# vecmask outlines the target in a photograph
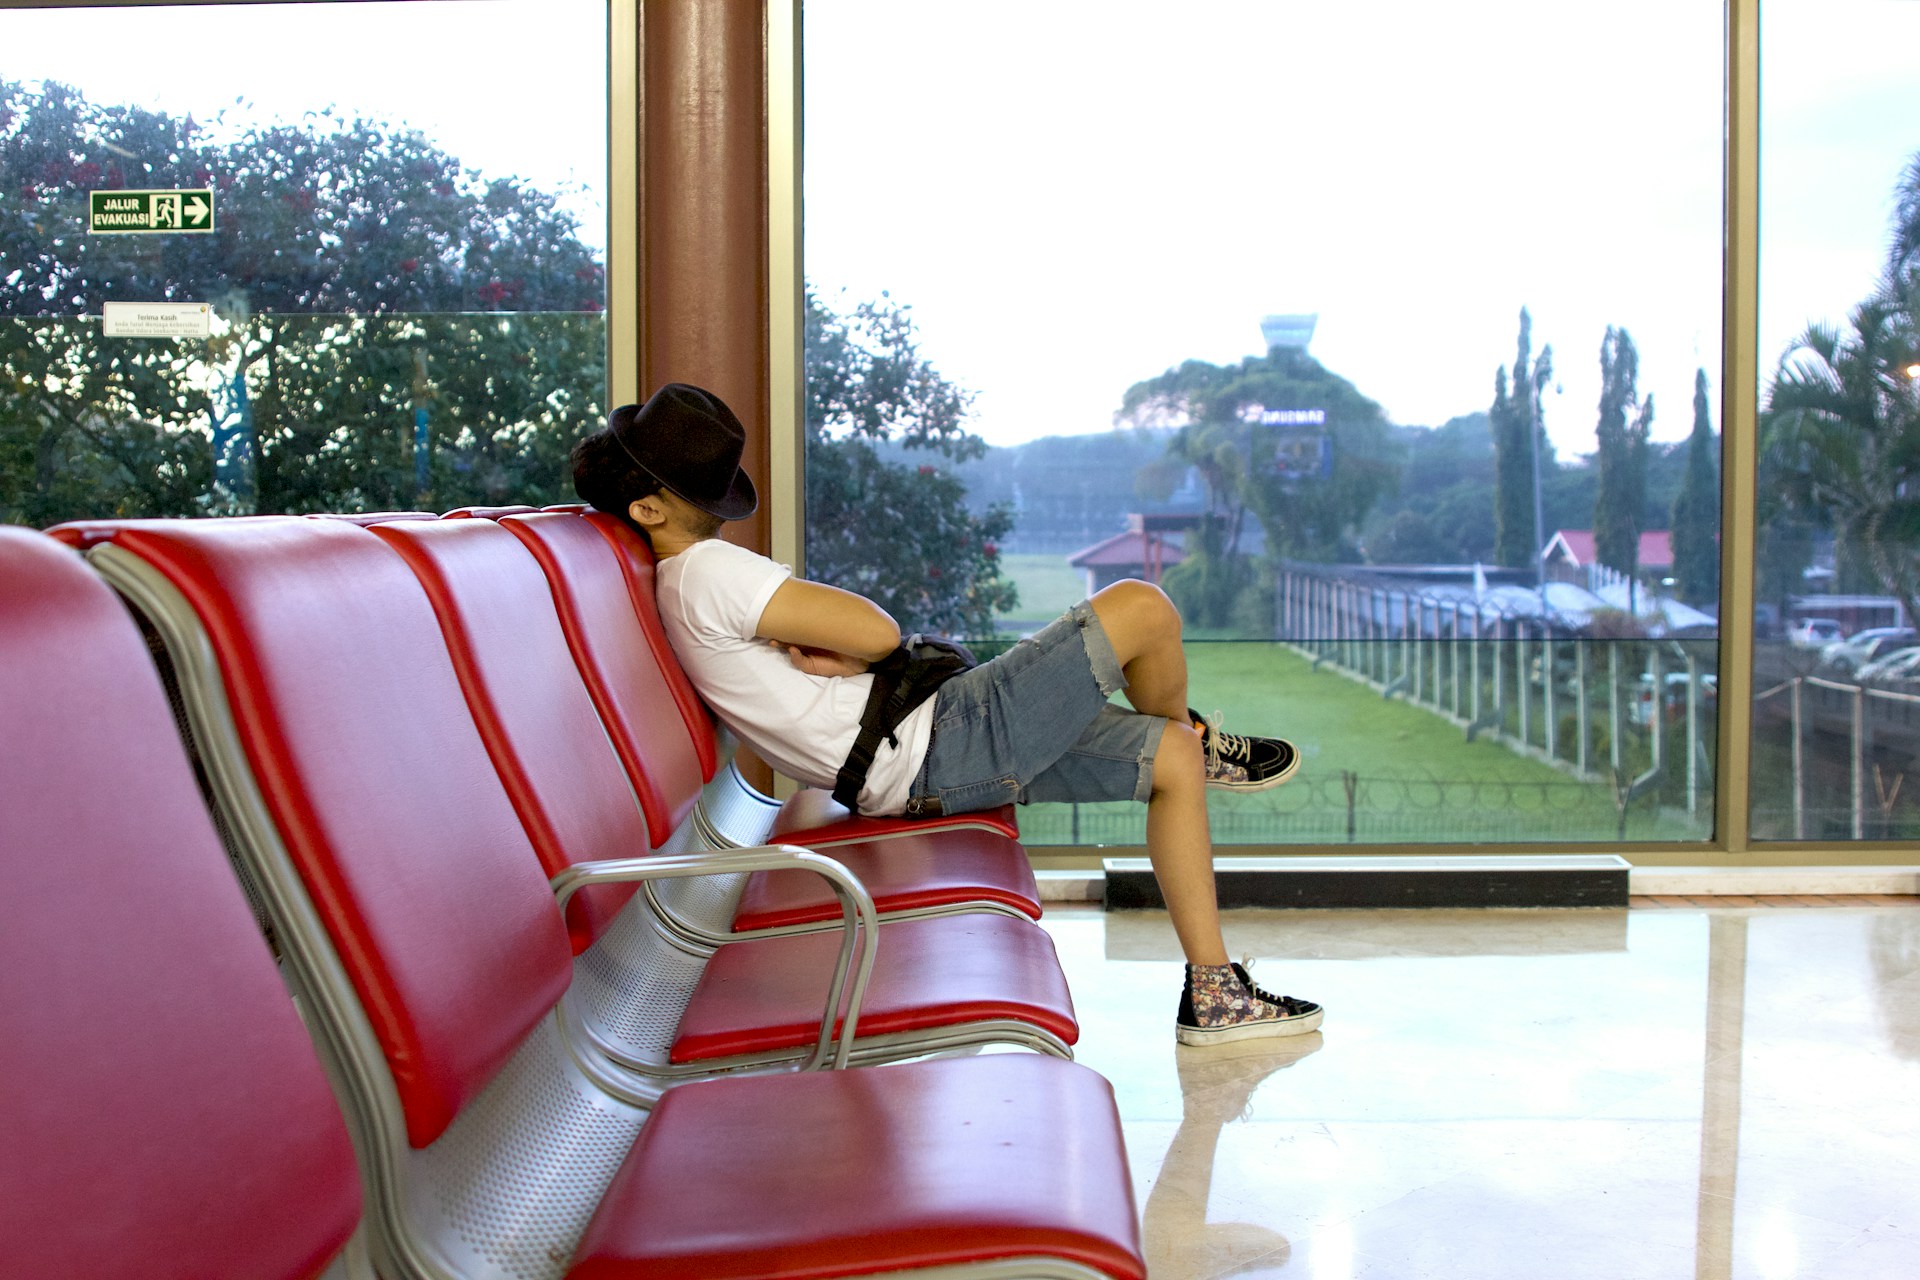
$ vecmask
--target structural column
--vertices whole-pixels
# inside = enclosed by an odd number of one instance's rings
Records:
[[[771,503],[787,500],[772,487],[770,352],[769,185],[766,18],[763,0],[638,0],[637,48],[614,50],[614,74],[634,77],[638,120],[613,122],[614,166],[627,162],[628,145],[637,176],[636,227],[614,227],[614,242],[630,246],[636,266],[630,303],[616,294],[612,302],[632,309],[610,318],[615,343],[631,342],[637,350],[609,353],[621,394],[643,399],[665,382],[690,382],[713,390],[733,408],[747,431],[744,466],[762,498],[754,516],[727,524],[724,537],[765,554],[772,550]],[[773,792],[773,772],[743,748],[735,757],[742,776],[764,792]]]
[[[770,550],[770,393],[766,51],[764,5],[736,0],[643,0],[639,17],[639,178],[638,381],[642,398],[667,381],[693,382],[713,390],[732,406],[747,429],[745,466],[763,497],[756,516],[727,526],[729,539],[764,552]]]

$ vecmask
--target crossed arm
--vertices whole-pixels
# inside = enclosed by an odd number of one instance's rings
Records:
[[[823,676],[850,676],[866,671],[870,663],[891,653],[901,643],[901,632],[895,620],[876,604],[859,595],[832,586],[791,577],[774,592],[762,614],[755,634],[785,649],[795,666],[806,673]]]

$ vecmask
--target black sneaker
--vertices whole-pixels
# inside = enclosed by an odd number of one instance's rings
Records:
[[[1293,745],[1285,739],[1229,734],[1217,729],[1204,718],[1190,710],[1189,715],[1201,733],[1206,752],[1206,784],[1211,787],[1240,791],[1259,791],[1278,786],[1289,779],[1298,770],[1299,756]]]
[[[1255,986],[1243,965],[1236,963],[1230,967],[1243,988],[1245,999],[1236,1001],[1240,1006],[1223,1019],[1202,1027],[1195,1011],[1192,990],[1192,966],[1189,966],[1177,1015],[1176,1034],[1179,1044],[1206,1045],[1258,1038],[1291,1036],[1311,1033],[1322,1024],[1324,1011],[1319,1004],[1291,997],[1274,995]]]

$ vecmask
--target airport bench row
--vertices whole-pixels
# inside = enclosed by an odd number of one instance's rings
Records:
[[[41,1276],[830,1277],[843,1275],[1133,1277],[1144,1275],[1124,1151],[1107,1082],[1069,1060],[1078,1027],[1009,813],[919,821],[859,819],[813,794],[779,808],[744,786],[660,631],[645,542],[598,512],[514,509],[420,516],[88,522],[41,533],[0,527],[0,811],[5,813],[0,889],[0,1274]]]

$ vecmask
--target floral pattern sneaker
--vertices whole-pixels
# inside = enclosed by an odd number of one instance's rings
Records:
[[[1176,1035],[1181,1044],[1202,1045],[1265,1037],[1300,1035],[1318,1029],[1323,1019],[1323,1007],[1309,1001],[1274,995],[1255,986],[1243,964],[1213,966],[1187,965],[1187,978],[1177,1016]]]
[[[1209,787],[1243,791],[1260,791],[1277,786],[1289,779],[1298,770],[1299,754],[1291,743],[1283,739],[1230,734],[1220,728],[1221,716],[1217,710],[1211,720],[1189,710],[1189,716],[1201,734],[1206,753],[1206,780]]]

